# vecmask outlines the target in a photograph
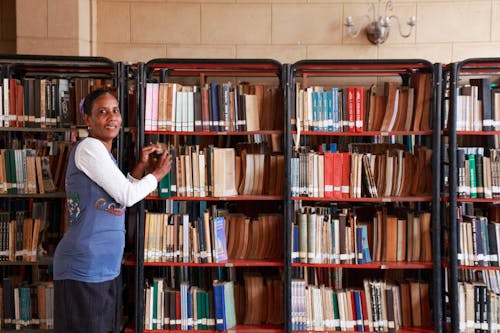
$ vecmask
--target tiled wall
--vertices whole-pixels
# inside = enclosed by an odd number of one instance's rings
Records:
[[[17,53],[44,53],[92,55],[106,56],[115,60],[142,61],[158,57],[273,58],[283,62],[293,62],[301,59],[384,58],[424,58],[434,62],[446,63],[471,57],[500,57],[500,1],[473,1],[395,0],[394,13],[401,17],[404,24],[410,15],[417,15],[417,25],[413,34],[406,40],[398,35],[396,21],[387,42],[378,47],[369,43],[363,35],[354,40],[347,36],[343,22],[346,16],[356,17],[367,13],[368,4],[377,1],[304,0],[81,0],[17,0]],[[55,21],[55,17],[66,19]],[[30,14],[35,10],[37,15]]]

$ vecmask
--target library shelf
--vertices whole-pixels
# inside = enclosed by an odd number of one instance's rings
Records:
[[[432,131],[390,131],[386,132],[374,131],[352,132],[342,132],[320,131],[292,131],[291,134],[295,135],[299,133],[302,135],[313,136],[343,136],[341,137],[348,136],[358,137],[367,136],[378,136],[382,137],[393,136],[404,136],[408,135],[413,136],[417,136],[432,135]]]
[[[496,204],[500,204],[500,198],[467,198],[463,197],[465,198],[457,198],[456,201],[459,202],[470,202],[483,203]],[[441,200],[442,202],[446,202],[450,201],[449,195],[445,197],[442,197]]]
[[[189,332],[210,333],[222,332],[241,333],[280,333],[284,332],[283,328],[279,326],[271,325],[238,325],[230,329],[224,331],[208,330],[189,330]],[[176,333],[187,332],[184,330],[165,330],[167,329],[159,330],[150,330],[146,329],[142,332],[147,333]],[[134,330],[129,327],[125,329],[125,333],[134,333]]]
[[[401,328],[395,331],[395,333],[430,333],[434,332],[434,328],[423,327],[419,328],[413,327],[404,327],[406,328]],[[331,330],[317,331],[311,330],[307,330],[305,331],[294,331],[294,333],[309,333],[313,332],[332,333],[337,332],[339,331]],[[342,331],[344,332],[351,333],[358,332],[360,331],[349,330],[345,330],[347,331]]]
[[[29,262],[31,261],[0,261],[0,266],[36,266],[40,265],[41,266],[48,265],[52,265],[53,260],[53,256],[42,256],[44,257],[40,257],[35,261]]]
[[[213,263],[201,263],[179,262],[144,262],[144,266],[159,267],[175,267],[173,266],[182,267],[247,267],[283,267],[284,265],[283,260],[266,260],[244,259],[231,259],[223,262]],[[136,263],[135,259],[127,259],[124,263],[124,265],[131,266],[135,265]]]
[[[360,198],[336,198],[314,197],[292,197],[292,200],[311,201],[339,202],[378,202],[382,203],[391,202],[432,202],[432,196],[430,195],[428,196],[416,196],[394,197]]]
[[[47,193],[27,194],[0,194],[0,198],[14,198],[33,199],[49,199],[54,198],[58,199],[61,198],[65,198],[66,196],[65,192],[50,192],[52,193]]]
[[[292,263],[291,266],[294,267],[302,267],[325,268],[338,268],[361,269],[432,269],[433,267],[432,262],[371,262],[364,264],[324,264],[302,263]]]
[[[178,135],[201,136],[232,136],[253,135],[278,135],[283,134],[283,130],[270,130],[248,131],[189,131],[166,131],[158,130],[156,131],[145,131],[145,135],[155,135],[153,134],[162,135]]]
[[[217,197],[183,197],[175,196],[164,198],[157,196],[149,196],[145,198],[148,200],[158,200],[165,201],[163,200],[186,201],[278,201],[283,200],[283,196],[261,195],[235,195],[237,196]]]

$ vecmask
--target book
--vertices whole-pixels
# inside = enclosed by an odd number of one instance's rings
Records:
[[[213,167],[214,171],[213,188],[213,196],[218,197],[222,197],[233,196],[238,195],[235,186],[235,152],[234,148],[213,148],[213,158],[214,162]]]
[[[228,260],[228,255],[226,235],[226,221],[224,217],[219,216],[213,219],[214,249],[214,262],[222,262]]]

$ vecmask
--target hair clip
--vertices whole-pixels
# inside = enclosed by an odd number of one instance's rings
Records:
[[[82,116],[84,113],[84,103],[85,99],[84,98],[80,100],[79,107],[79,111]]]

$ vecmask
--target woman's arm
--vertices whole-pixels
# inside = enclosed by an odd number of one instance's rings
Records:
[[[166,156],[162,156],[159,162],[162,161],[160,168],[156,167],[152,173],[140,178],[137,182],[132,182],[128,180],[117,166],[102,143],[98,140],[91,138],[87,138],[77,146],[75,154],[75,165],[91,179],[100,186],[114,199],[119,203],[126,206],[131,206],[142,199],[156,188],[158,181],[158,177],[166,175],[170,170],[170,163]]]

